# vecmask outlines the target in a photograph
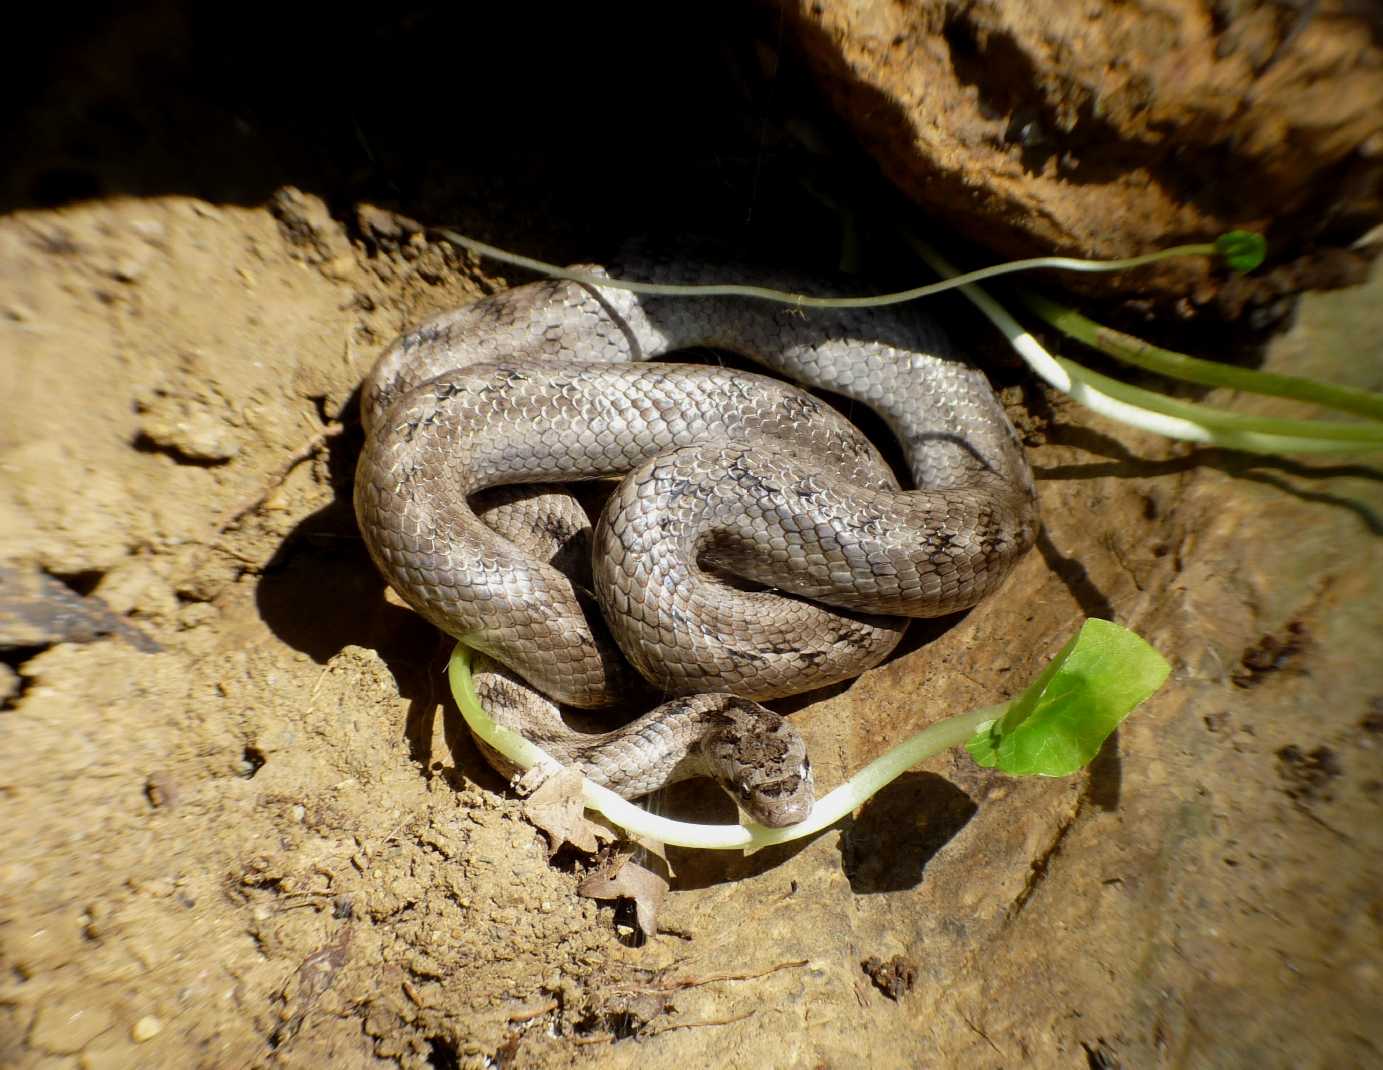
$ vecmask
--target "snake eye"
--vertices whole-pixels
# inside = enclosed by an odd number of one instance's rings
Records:
[[[736,792],[742,800],[746,800],[750,799],[753,793],[751,787],[746,783],[740,783],[736,785]]]

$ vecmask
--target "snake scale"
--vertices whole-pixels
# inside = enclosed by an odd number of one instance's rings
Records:
[[[1033,479],[1017,436],[983,374],[961,359],[936,324],[908,309],[803,310],[740,297],[641,296],[626,290],[555,280],[522,285],[430,319],[394,341],[361,387],[366,442],[355,478],[355,509],[371,556],[388,582],[422,617],[499,663],[477,665],[476,686],[490,712],[597,781],[630,798],[685,776],[713,775],[756,821],[783,826],[806,816],[814,791],[804,746],[794,729],[755,701],[806,691],[856,675],[888,656],[908,618],[945,615],[971,606],[995,589],[1034,540],[1038,522]],[[825,401],[776,378],[713,366],[650,361],[695,346],[738,353],[787,378],[870,407],[899,439],[914,489],[905,490],[867,437]],[[597,708],[643,689],[676,697],[620,729],[590,736],[565,727],[556,705]],[[616,275],[658,282],[734,281],[746,272],[645,259],[617,266]],[[622,477],[592,530],[578,502],[558,483]],[[820,281],[755,272],[753,281],[823,293]]]

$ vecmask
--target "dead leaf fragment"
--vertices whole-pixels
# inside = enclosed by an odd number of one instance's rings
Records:
[[[895,955],[890,960],[884,961],[872,955],[861,963],[862,969],[878,989],[891,1000],[896,1002],[915,985],[918,972],[916,963],[902,955]]]
[[[617,853],[604,865],[581,882],[577,889],[578,895],[601,900],[628,898],[634,901],[637,921],[641,931],[646,938],[657,934],[657,913],[670,888],[665,869],[661,874],[634,861],[632,851],[622,851]],[[658,855],[644,852],[645,860],[658,867],[662,860]]]
[[[32,564],[0,565],[0,649],[44,648],[60,643],[87,643],[109,635],[119,636],[141,651],[150,653],[158,651],[160,647],[95,596],[84,596]]]
[[[613,838],[608,830],[585,817],[581,775],[573,769],[565,768],[542,779],[525,804],[523,812],[526,819],[543,833],[547,841],[549,858],[565,844],[570,844],[579,851],[593,855],[599,848],[600,841]]]

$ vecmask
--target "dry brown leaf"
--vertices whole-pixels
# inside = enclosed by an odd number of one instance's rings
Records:
[[[609,830],[585,817],[581,775],[573,769],[564,768],[557,772],[544,777],[533,790],[524,807],[524,817],[543,833],[547,841],[549,858],[567,843],[585,853],[594,854],[599,848],[601,841],[614,838]],[[531,786],[535,778],[525,777],[522,782]]]
[[[669,889],[665,864],[659,855],[642,851],[644,860],[664,872],[657,872],[633,861],[632,851],[620,851],[598,870],[583,880],[577,889],[579,895],[602,900],[625,898],[633,900],[639,927],[646,938],[657,934],[657,913]]]

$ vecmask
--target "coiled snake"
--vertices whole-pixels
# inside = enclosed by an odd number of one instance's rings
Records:
[[[1036,537],[1034,482],[1015,432],[983,375],[960,359],[936,325],[909,309],[807,311],[740,297],[651,297],[563,280],[519,286],[432,319],[398,338],[380,358],[361,390],[367,440],[356,475],[355,508],[369,551],[387,581],[425,619],[500,663],[475,677],[488,710],[596,780],[631,798],[686,775],[713,774],[757,821],[781,826],[802,819],[812,803],[810,768],[797,732],[753,701],[806,691],[856,675],[886,657],[902,635],[906,617],[940,616],[971,606],[995,589]],[[713,366],[647,362],[688,346],[738,353],[800,383],[832,392],[873,409],[899,438],[915,490],[904,490],[870,441],[829,404],[777,379]],[[640,690],[629,664],[671,701],[617,731],[591,737],[565,728],[554,703],[593,708]],[[523,486],[623,476],[592,531],[580,506],[563,488]],[[654,281],[725,281],[738,273],[645,262],[621,266],[621,273]],[[754,280],[820,291],[820,284],[756,273]]]

